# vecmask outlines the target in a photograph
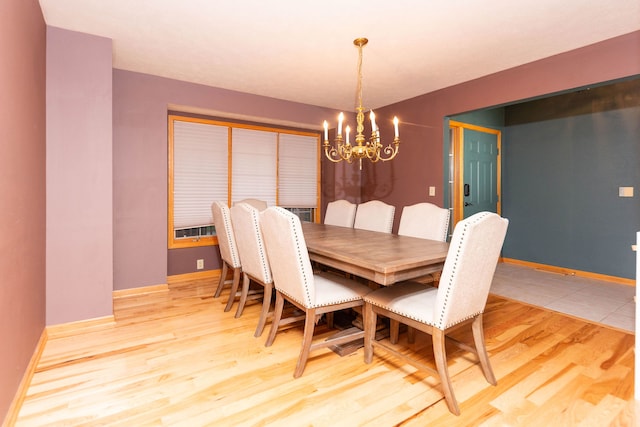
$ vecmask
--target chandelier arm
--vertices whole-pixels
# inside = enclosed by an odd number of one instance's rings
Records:
[[[329,147],[325,147],[325,154],[326,158],[332,162],[337,163],[343,160],[342,158],[335,158],[337,155],[335,148],[333,148],[329,149]]]
[[[384,154],[388,156],[384,157],[380,157],[380,160],[384,161],[388,161],[393,159],[394,158],[395,158],[399,151],[399,141],[394,141],[394,147],[390,144],[386,146],[383,150]]]
[[[337,163],[341,161],[346,159],[346,158],[341,152],[343,151],[341,146],[338,146],[338,148],[333,147],[329,145],[327,141],[325,141],[324,148],[325,156],[331,161],[335,163]]]

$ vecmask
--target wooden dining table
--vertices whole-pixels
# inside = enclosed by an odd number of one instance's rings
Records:
[[[397,282],[418,278],[441,271],[450,245],[444,242],[365,230],[307,222],[302,222],[302,228],[310,259],[315,262],[367,279],[384,286],[392,285]]]

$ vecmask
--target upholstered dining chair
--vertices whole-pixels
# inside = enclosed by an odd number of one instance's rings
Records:
[[[446,242],[449,229],[450,210],[426,202],[403,207],[398,230],[398,235],[407,236]],[[390,341],[395,344],[397,342],[399,333],[399,323],[394,320],[390,320]],[[439,273],[433,273],[421,278],[414,279],[414,281],[422,283],[426,285],[432,285],[437,283]],[[409,342],[413,342],[414,332],[413,328],[408,328]]]
[[[463,349],[477,355],[485,377],[489,383],[496,385],[496,380],[491,367],[485,345],[482,319],[490,287],[508,226],[508,220],[494,213],[480,212],[461,221],[456,225],[438,288],[426,287],[419,283],[409,282],[376,290],[364,296],[365,341],[364,358],[366,363],[371,363],[374,348],[381,348],[421,369],[434,373],[439,376],[448,408],[454,414],[459,415],[460,411],[453,390],[448,370],[445,346],[445,337]],[[377,315],[389,317],[432,336],[433,350],[436,370],[415,360],[408,354],[385,342],[375,340]],[[471,322],[474,346],[459,342],[447,335],[453,330]]]
[[[297,307],[305,313],[305,319],[302,345],[294,373],[295,378],[300,377],[304,371],[310,352],[318,349],[341,344],[362,338],[364,332],[359,330],[327,339],[313,341],[315,325],[323,314],[363,305],[362,298],[371,289],[362,284],[332,273],[313,272],[299,218],[290,212],[280,207],[270,207],[261,214],[261,224],[276,291],[276,305],[266,346],[271,346],[276,336],[279,326],[286,324],[288,319],[281,319],[285,299]]]
[[[387,204],[378,200],[373,200],[358,205],[357,208],[354,224],[354,228],[381,232],[390,233],[392,232],[393,223],[395,211],[395,206]]]
[[[242,263],[243,281],[240,298],[235,317],[241,317],[248,295],[251,281],[264,287],[262,307],[257,327],[254,336],[259,337],[262,333],[270,310],[273,285],[271,270],[268,260],[260,227],[259,211],[251,205],[244,203],[237,203],[230,210],[239,255]]]
[[[234,303],[242,271],[241,260],[238,252],[233,228],[228,205],[224,202],[216,201],[212,204],[212,213],[220,252],[222,260],[222,271],[218,286],[213,297],[218,298],[225,284],[229,268],[233,270],[233,276],[231,288],[228,300],[224,311],[229,311]]]
[[[341,199],[328,203],[325,214],[324,224],[353,228],[356,213],[357,205],[346,200]]]
[[[256,209],[260,211],[261,211],[265,210],[268,206],[266,201],[261,200],[252,198],[248,198],[250,199],[244,199],[238,202],[234,203],[234,205],[242,203],[245,203],[250,205]]]
[[[448,209],[442,208],[430,203],[424,202],[408,206],[403,207],[398,230],[398,235],[408,236],[426,239],[442,241],[446,241],[449,226],[450,212]]]

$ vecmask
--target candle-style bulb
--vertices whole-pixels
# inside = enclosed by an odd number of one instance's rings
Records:
[[[397,117],[395,115],[393,120],[394,126],[395,138],[399,138],[399,131],[398,127],[399,121]]]
[[[342,126],[344,118],[344,114],[341,112],[338,117],[338,135],[341,136],[342,134]]]

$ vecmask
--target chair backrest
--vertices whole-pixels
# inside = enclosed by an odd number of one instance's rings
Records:
[[[241,263],[236,244],[235,237],[230,216],[230,212],[229,208],[225,202],[216,201],[212,205],[212,212],[220,251],[222,259],[233,268],[241,267]]]
[[[395,209],[395,206],[387,204],[381,201],[373,200],[358,205],[354,224],[354,228],[381,232],[390,233],[392,232]]]
[[[446,241],[447,237],[449,223],[450,213],[448,209],[442,208],[430,203],[425,202],[403,207],[399,225],[398,235],[402,235],[427,239],[442,241]]]
[[[345,200],[337,200],[327,204],[327,206],[324,220],[324,224],[340,226],[352,228],[353,226],[356,213],[357,205]]]
[[[306,307],[311,307],[315,302],[315,292],[313,272],[299,218],[294,214],[280,207],[270,207],[261,213],[260,220],[266,248],[272,271],[274,287],[279,291]]]
[[[267,202],[266,202],[262,200],[250,198],[251,199],[244,199],[238,202],[234,203],[234,205],[242,203],[245,203],[250,205],[256,209],[260,211],[266,210],[267,206]]]
[[[259,280],[264,284],[272,282],[272,278],[271,271],[266,252],[260,227],[259,210],[246,203],[237,203],[230,210],[231,217],[238,251],[242,265],[242,271],[255,279]]]
[[[484,311],[490,287],[505,237],[509,221],[494,213],[486,212],[479,212],[459,222],[455,227],[448,253],[440,280],[436,298],[434,319],[436,328],[444,329],[477,315]]]

